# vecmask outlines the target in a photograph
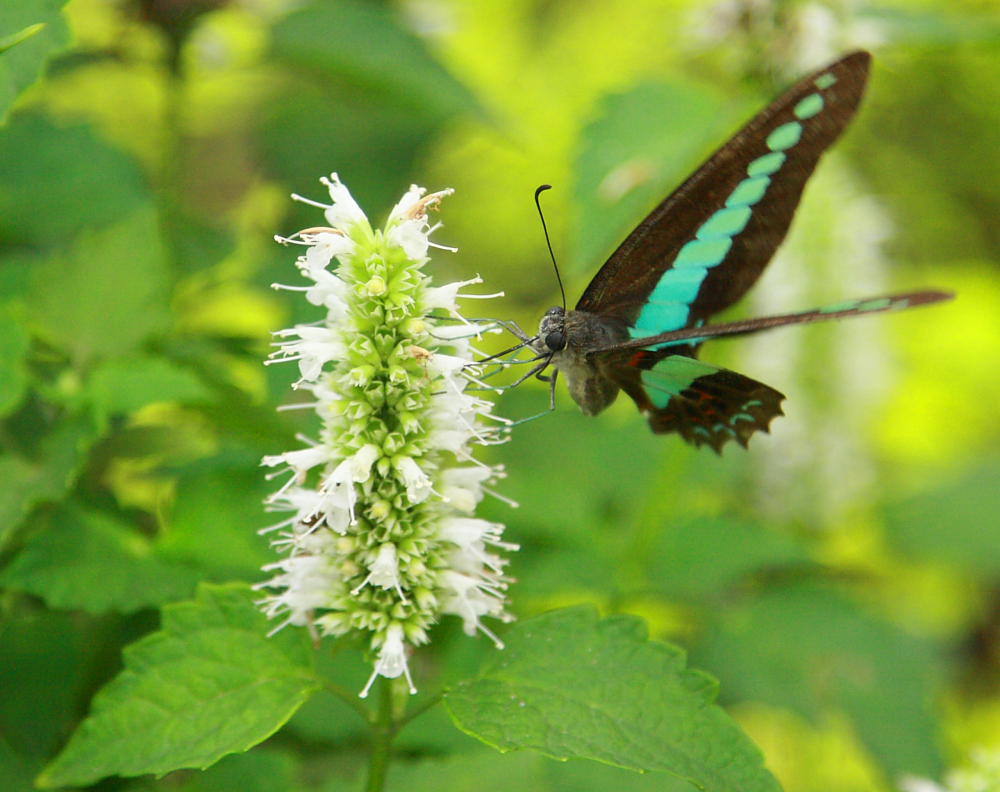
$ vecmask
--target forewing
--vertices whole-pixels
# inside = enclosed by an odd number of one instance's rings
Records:
[[[651,335],[693,325],[735,302],[756,281],[786,233],[805,184],[823,152],[836,140],[853,116],[863,95],[871,56],[859,50],[806,77],[751,120],[661,204],[624,241],[592,280],[576,309],[618,318],[633,326],[634,336]]]

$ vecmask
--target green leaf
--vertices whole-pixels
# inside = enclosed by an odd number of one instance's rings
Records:
[[[938,487],[890,504],[886,511],[887,532],[895,545],[910,558],[927,562],[950,564],[969,574],[992,581],[1000,571],[1000,522],[996,519],[1000,511],[1000,489],[995,485],[1000,479],[1000,458],[987,458],[976,468],[963,475],[942,481]]]
[[[29,347],[29,336],[22,323],[17,320],[7,306],[0,306],[0,415],[5,415],[15,408],[22,399],[28,383],[28,376],[25,360]]]
[[[24,42],[45,29],[45,23],[37,23],[27,27],[16,33],[0,38],[0,55],[15,46]]]
[[[170,784],[170,792],[293,792],[302,788],[296,783],[300,765],[292,754],[261,747],[249,753],[225,757],[212,767],[201,773],[191,775],[180,785]]]
[[[705,145],[723,142],[725,135],[738,124],[743,106],[739,101],[726,101],[712,86],[680,81],[666,83],[641,83],[625,93],[607,97],[597,119],[584,130],[581,151],[577,161],[574,194],[579,209],[572,246],[572,261],[588,267],[605,259],[632,228],[711,151]]]
[[[546,761],[540,756],[528,754],[509,756],[500,756],[495,753],[482,753],[478,751],[470,754],[449,756],[442,759],[432,759],[416,762],[395,762],[390,766],[387,788],[418,792],[508,792],[512,790],[530,790],[540,792],[551,789],[546,781]]]
[[[51,55],[67,46],[70,40],[69,30],[60,12],[67,0],[18,0],[0,4],[0,123],[4,120],[7,112],[19,95],[38,78]]]
[[[311,653],[304,631],[286,630],[271,638],[265,637],[269,624],[253,603],[254,595],[245,585],[203,586],[195,600],[164,607],[162,629],[129,647],[124,653],[125,669],[94,698],[92,712],[72,736],[69,743],[37,779],[39,786],[87,785],[112,774],[131,776],[149,773],[162,774],[178,768],[205,768],[229,753],[244,752],[277,731],[318,687],[311,669]]]
[[[754,601],[726,612],[697,654],[698,661],[721,676],[727,696],[758,701],[789,708],[815,721],[825,712],[841,710],[850,717],[859,736],[893,779],[906,773],[937,778],[943,766],[938,735],[939,718],[930,705],[937,695],[936,660],[926,645],[890,624],[869,616],[840,593],[807,583],[768,591]]]
[[[87,416],[66,416],[40,441],[37,453],[30,457],[10,453],[0,457],[0,480],[4,483],[0,490],[0,546],[5,545],[28,512],[41,502],[58,499],[66,492],[86,458],[86,452],[97,435],[91,421]]]
[[[22,757],[37,771],[39,763],[52,756],[78,717],[79,702],[91,681],[88,677],[98,651],[95,630],[76,614],[55,613],[41,609],[19,609],[11,607],[0,629],[0,689],[8,693],[0,697],[0,731],[15,752]],[[8,786],[0,784],[0,789],[8,790]]]
[[[508,633],[509,644],[478,679],[458,686],[447,694],[446,702],[458,727],[502,751],[531,748],[554,758],[588,758],[631,769],[664,771],[693,782],[708,792],[778,790],[778,783],[764,767],[759,751],[721,708],[713,705],[718,685],[706,674],[685,668],[684,653],[677,647],[648,640],[644,624],[633,617],[616,617],[600,620],[593,608],[581,607],[552,612],[523,622]]]
[[[98,365],[87,382],[86,390],[96,410],[103,416],[129,413],[151,403],[165,401],[187,403],[209,400],[211,392],[194,373],[165,359],[142,356],[133,356],[110,360]]]
[[[100,139],[88,125],[57,127],[44,115],[16,115],[7,127],[0,130],[0,216],[5,220],[0,226],[0,240],[17,244],[30,243],[42,248],[61,247],[85,230],[90,233],[130,214],[148,199],[148,191],[140,168],[132,158]],[[127,271],[131,279],[140,280],[145,276],[141,267],[146,260],[141,249],[136,249],[140,268]],[[117,292],[116,286],[106,297]],[[155,236],[146,241],[155,243]]]
[[[173,513],[167,517],[167,527],[158,545],[161,556],[202,569],[206,574],[221,578],[257,581],[264,577],[260,567],[277,559],[266,538],[258,534],[258,530],[279,519],[265,511],[262,500],[276,489],[275,481],[267,481],[257,456],[251,457],[242,452],[201,461],[179,478]]]
[[[48,341],[67,350],[79,366],[96,358],[130,352],[149,336],[165,327],[169,316],[167,271],[154,212],[144,206],[113,226],[81,235],[69,253],[54,256],[36,268],[29,305],[30,314]]]
[[[5,740],[0,737],[0,788],[8,792],[32,792],[31,773],[26,765]]]
[[[319,75],[323,79],[346,83],[354,87],[385,95],[413,110],[445,115],[478,110],[479,106],[471,92],[453,77],[430,53],[422,40],[412,33],[388,7],[354,0],[340,0],[334,4],[317,4],[297,10],[276,25],[272,33],[273,50],[278,59]]]
[[[130,612],[184,598],[193,594],[199,576],[189,568],[161,561],[154,556],[151,542],[127,525],[106,515],[64,506],[46,515],[45,522],[5,570],[0,573],[0,584],[40,596],[51,608],[80,609],[95,614],[111,611]]]

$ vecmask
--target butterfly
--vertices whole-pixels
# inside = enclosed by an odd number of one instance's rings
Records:
[[[772,327],[864,315],[937,302],[954,296],[940,291],[923,291],[850,301],[802,312],[707,325],[708,318],[736,302],[755,283],[786,234],[805,185],[823,152],[838,138],[854,115],[863,95],[871,60],[869,52],[855,51],[804,78],[748,122],[654,210],[623,241],[591,281],[573,311],[554,306],[544,314],[536,337],[522,336],[522,346],[531,346],[540,362],[519,381],[533,375],[552,381],[551,403],[554,407],[555,380],[561,372],[571,395],[584,413],[592,416],[607,408],[623,390],[646,416],[654,433],[676,433],[696,447],[706,445],[719,452],[730,439],[745,447],[755,431],[768,431],[785,397],[778,391],[745,375],[696,359],[701,342],[711,338],[748,334]],[[549,364],[555,368],[551,379],[542,374]]]

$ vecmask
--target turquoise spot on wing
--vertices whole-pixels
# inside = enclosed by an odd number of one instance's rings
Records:
[[[722,209],[716,212],[695,232],[698,239],[714,239],[720,237],[733,237],[744,229],[751,216],[751,208],[747,206],[736,206]]]
[[[829,88],[837,82],[837,78],[832,74],[826,73],[816,78],[814,83],[819,89],[823,90]]]
[[[679,302],[686,306],[695,299],[706,274],[706,269],[694,267],[676,268],[667,270],[649,297],[649,303],[653,304]]]
[[[678,395],[700,377],[709,375],[718,371],[718,367],[684,356],[671,356],[659,362],[652,369],[641,371],[641,381],[646,388],[651,402],[658,408],[665,408],[672,397]]]
[[[786,156],[782,151],[774,151],[752,161],[747,168],[747,173],[750,177],[763,176],[768,176],[778,171],[784,163]]]
[[[768,176],[758,176],[756,177],[749,177],[740,182],[727,199],[726,203],[727,207],[744,205],[753,206],[762,199],[771,181]]]
[[[781,125],[771,132],[766,141],[767,145],[773,151],[783,151],[788,149],[795,145],[800,140],[803,128],[801,123],[797,121],[792,121]]]
[[[707,438],[711,438],[711,434],[708,430],[701,426],[696,425],[691,429],[694,433],[702,435]]]
[[[820,313],[835,313],[845,311],[858,311],[860,312],[882,310],[890,306],[893,301],[889,298],[874,298],[876,299],[858,300],[851,300],[833,304],[818,309]]]
[[[718,265],[724,258],[732,244],[732,238],[722,238],[709,240],[695,239],[685,244],[679,252],[673,264],[674,268],[708,268]],[[665,277],[674,270],[668,270]],[[703,278],[705,273],[701,273]]]
[[[752,407],[759,407],[763,406],[762,401],[758,400],[749,400],[743,405],[743,409],[748,409]]]
[[[740,412],[732,415],[729,420],[730,424],[734,424],[734,425],[740,421],[753,422],[755,419],[749,414]]]
[[[793,110],[795,116],[800,120],[805,120],[814,116],[820,112],[824,106],[824,100],[821,94],[815,93],[805,97],[797,103]]]
[[[677,301],[647,302],[643,309],[634,329],[643,333],[650,333],[654,335],[660,332],[664,332],[664,328],[676,329],[684,326],[687,320],[689,312],[688,304]]]

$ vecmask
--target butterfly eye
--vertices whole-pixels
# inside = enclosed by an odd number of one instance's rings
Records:
[[[555,352],[564,349],[566,342],[565,333],[562,331],[554,331],[546,335],[544,341],[549,350]]]

